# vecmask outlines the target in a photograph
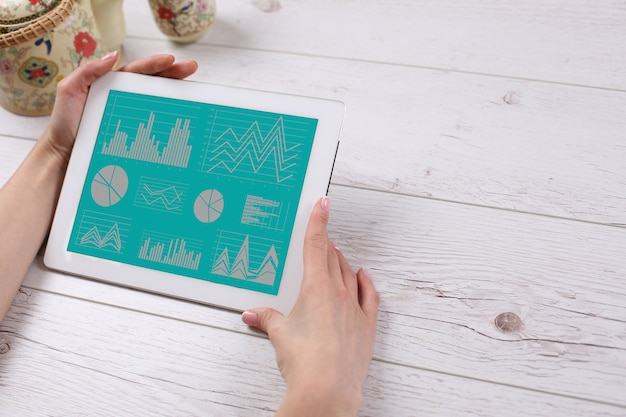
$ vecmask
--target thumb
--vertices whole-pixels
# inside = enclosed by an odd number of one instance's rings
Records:
[[[99,59],[89,61],[81,65],[62,80],[57,87],[57,98],[62,100],[66,96],[70,97],[78,95],[86,95],[92,83],[98,78],[111,70],[116,62],[118,54],[114,51]]]
[[[274,326],[285,319],[284,315],[278,311],[270,308],[258,308],[245,311],[242,315],[242,321],[249,326],[262,331],[269,335],[270,335]]]

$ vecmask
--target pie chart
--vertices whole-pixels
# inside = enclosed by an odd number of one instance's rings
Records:
[[[206,190],[199,194],[194,203],[194,214],[198,220],[204,223],[210,223],[216,221],[221,216],[224,206],[224,200],[222,195],[218,190],[210,189],[211,190]]]
[[[119,202],[124,196],[128,188],[128,177],[125,171],[120,166],[112,165],[108,165],[101,169],[94,177],[91,184],[91,194],[94,201],[99,205],[103,207],[109,207]]]

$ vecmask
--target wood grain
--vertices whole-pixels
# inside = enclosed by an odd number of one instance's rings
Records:
[[[196,59],[201,66],[192,80],[342,100],[348,111],[331,189],[332,206],[331,235],[354,265],[368,267],[382,298],[375,355],[360,416],[572,416],[623,416],[626,412],[626,224],[626,149],[624,145],[626,94],[625,4],[614,0],[432,1],[421,0],[361,1],[233,0],[218,2],[218,22],[198,44],[181,45],[166,41],[154,25],[146,3],[125,1],[129,36],[124,44],[126,61],[156,53],[174,53],[178,59]],[[7,318],[0,326],[0,416],[29,415],[171,415],[270,416],[279,404],[284,389],[269,340],[249,330],[235,313],[49,271],[36,259]],[[18,117],[0,108],[0,185],[8,179],[42,132],[49,118]]]
[[[0,187],[6,182],[19,166],[34,144],[32,141],[7,137],[0,135]]]
[[[616,92],[377,64],[291,55],[287,61],[284,54],[209,47],[198,44],[179,47],[168,42],[128,39],[125,44],[126,56],[131,59],[159,52],[173,52],[181,59],[198,58],[201,66],[194,79],[236,86],[331,98],[345,102],[347,111],[333,183],[569,218],[614,224],[626,225],[626,212],[623,208],[626,194],[626,147],[622,140],[626,127],[622,109],[626,107],[626,94]],[[43,123],[36,133],[30,120],[11,115],[0,129],[0,134],[21,137],[36,138],[43,129]]]
[[[330,189],[333,201],[332,236],[355,266],[369,267],[382,298],[376,359],[424,369],[625,406],[622,396],[626,379],[626,264],[620,249],[626,246],[626,231],[619,228],[474,207],[335,186]],[[236,332],[243,332],[237,315],[226,312],[52,273],[34,264],[25,286]],[[510,311],[521,318],[522,329],[505,334],[493,323],[497,316]]]
[[[199,42],[209,45],[219,45],[256,50],[270,50],[299,55],[311,55],[441,69],[448,71],[477,73],[626,90],[626,68],[620,64],[626,61],[626,49],[622,46],[626,33],[626,6],[622,1],[604,0],[590,2],[583,0],[533,0],[511,1],[474,0],[470,2],[459,0],[392,0],[383,2],[374,0],[347,1],[321,0],[310,2],[294,0],[227,0],[218,4],[217,20],[212,30]],[[140,2],[125,2],[126,14],[134,19],[128,26],[129,36],[156,39],[163,37],[152,21],[147,7]]]
[[[284,387],[274,364],[274,352],[268,340],[262,338],[74,299],[34,290],[26,290],[19,295],[6,320],[0,327],[0,346],[6,347],[1,352],[0,389],[3,405],[0,415],[38,415],[44,403],[46,415],[85,416],[114,414],[120,416],[170,416],[174,415],[271,416],[280,402]],[[624,409],[616,407],[445,375],[374,360],[365,390],[361,416],[417,416],[440,415],[453,416],[480,415],[517,416],[522,409],[525,414],[537,416],[568,416],[577,412],[586,415],[620,416]]]

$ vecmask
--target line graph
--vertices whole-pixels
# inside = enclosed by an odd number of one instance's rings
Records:
[[[161,211],[171,213],[181,214],[182,212],[188,188],[186,184],[161,179],[146,177],[141,177],[139,183],[134,202],[135,206],[141,208]]]
[[[284,116],[275,116],[268,113],[261,115],[238,112],[217,111],[214,118],[211,136],[202,166],[203,172],[234,176],[280,185],[291,185],[296,176],[302,173],[302,153],[306,150],[302,147],[303,142],[312,141],[299,129],[293,127],[290,141],[287,137]]]
[[[110,247],[114,249],[115,251],[120,252],[122,248],[121,238],[119,232],[119,223],[114,223],[105,234],[101,233],[97,226],[93,226],[88,232],[84,234],[80,241],[82,245],[92,245],[100,249]]]
[[[128,219],[116,216],[112,216],[102,213],[98,213],[89,211],[85,211],[81,219],[77,236],[76,243],[81,246],[88,247],[110,252],[121,253],[124,245],[124,241],[128,234],[129,228]]]
[[[213,264],[211,272],[216,275],[220,275],[241,280],[253,280],[258,283],[273,285],[277,275],[277,271],[279,263],[276,246],[275,242],[254,236],[254,244],[250,245],[250,236],[229,232],[221,232],[217,246],[216,257]],[[234,259],[230,258],[233,253],[237,254]],[[252,265],[257,266],[252,269]]]

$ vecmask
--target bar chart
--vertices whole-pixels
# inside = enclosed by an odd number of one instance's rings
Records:
[[[144,240],[139,252],[138,258],[144,260],[195,270],[199,268],[202,253],[187,247],[189,243],[183,238],[160,239],[155,236],[149,236]]]
[[[167,140],[161,143],[152,132],[156,115],[152,111],[147,121],[138,123],[136,136],[128,143],[129,135],[120,129],[122,120],[118,120],[114,135],[110,142],[103,144],[102,154],[179,167],[184,168],[188,166],[192,148],[188,143],[190,132],[189,127],[190,119],[177,119],[169,134]]]

